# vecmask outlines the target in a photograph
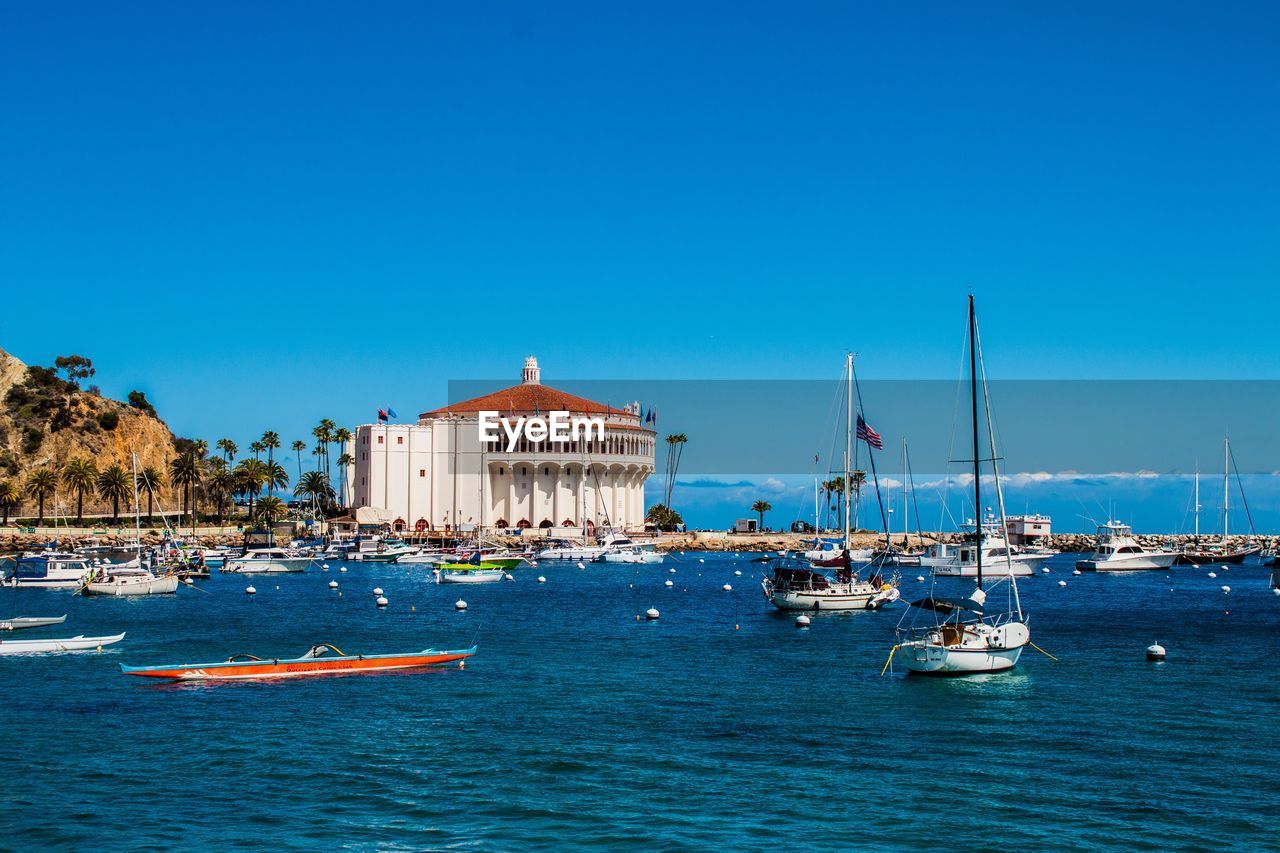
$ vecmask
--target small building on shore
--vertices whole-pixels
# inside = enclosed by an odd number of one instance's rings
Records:
[[[593,401],[541,384],[538,362],[532,355],[525,360],[521,384],[425,412],[412,424],[369,423],[357,427],[348,453],[355,459],[350,479],[353,508],[370,507],[391,520],[392,529],[410,531],[520,528],[551,532],[551,528],[642,530],[645,516],[644,483],[655,468],[655,431],[646,425],[638,402],[619,406]],[[511,438],[498,428],[496,440],[482,440],[482,420],[495,412],[510,425],[533,419],[548,419],[553,411],[602,424],[602,434],[586,428],[565,441],[537,440],[533,431]]]

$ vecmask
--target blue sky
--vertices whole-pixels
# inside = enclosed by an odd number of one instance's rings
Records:
[[[34,364],[74,351],[94,358],[106,393],[145,389],[178,433],[248,440],[266,428],[301,435],[323,415],[354,424],[388,402],[405,415],[443,403],[448,379],[515,377],[524,354],[538,353],[547,378],[829,378],[845,349],[858,349],[865,377],[955,377],[966,292],[977,293],[993,375],[1030,378],[1280,378],[1273,345],[1280,238],[1278,7],[1273,4],[716,4],[262,4],[62,3],[9,7],[0,41],[0,87],[7,119],[0,151],[0,274],[6,285],[0,345]]]

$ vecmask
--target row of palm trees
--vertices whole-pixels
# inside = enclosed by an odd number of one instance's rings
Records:
[[[274,458],[274,451],[282,446],[279,434],[269,430],[248,446],[254,457],[234,462],[240,448],[229,438],[218,439],[215,446],[221,455],[209,456],[206,440],[192,441],[162,470],[146,465],[138,473],[138,488],[147,496],[147,517],[153,517],[156,491],[168,484],[180,492],[182,515],[190,518],[194,525],[202,499],[211,504],[220,525],[230,502],[235,499],[247,500],[249,518],[269,523],[286,512],[285,503],[272,492],[289,488],[290,476]],[[92,459],[74,459],[57,471],[45,466],[30,472],[22,484],[10,480],[0,481],[0,508],[5,526],[25,496],[37,502],[39,525],[44,523],[46,503],[63,486],[76,495],[76,520],[82,521],[85,494],[95,495],[112,503],[114,521],[119,522],[120,502],[134,490],[133,475],[117,463],[99,472]],[[302,471],[302,455],[308,444],[298,439],[290,447],[298,457],[298,474],[292,494],[309,500],[326,512],[333,508],[336,495],[330,476],[330,444],[344,449],[352,434],[326,418],[312,431],[318,442],[312,452],[321,466],[320,470]],[[344,451],[336,460],[343,470],[355,460]],[[345,505],[345,477],[340,478],[341,505]]]

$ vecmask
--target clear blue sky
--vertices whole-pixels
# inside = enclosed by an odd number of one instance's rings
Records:
[[[272,426],[288,440],[323,416],[354,424],[388,402],[405,415],[442,403],[447,379],[515,376],[525,353],[539,354],[546,377],[835,377],[844,349],[858,349],[866,377],[955,377],[967,288],[978,294],[993,373],[1021,377],[1280,377],[1275,345],[1280,259],[1280,8],[1273,3],[922,4],[586,3],[170,4],[11,4],[0,37],[5,132],[0,135],[0,345],[32,363],[75,351],[94,358],[106,393],[143,387],[179,434],[248,439]]]

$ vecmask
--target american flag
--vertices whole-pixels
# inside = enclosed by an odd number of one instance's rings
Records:
[[[857,415],[856,434],[858,440],[866,441],[868,445],[876,449],[883,449],[883,442],[880,434],[867,424],[861,415]]]

